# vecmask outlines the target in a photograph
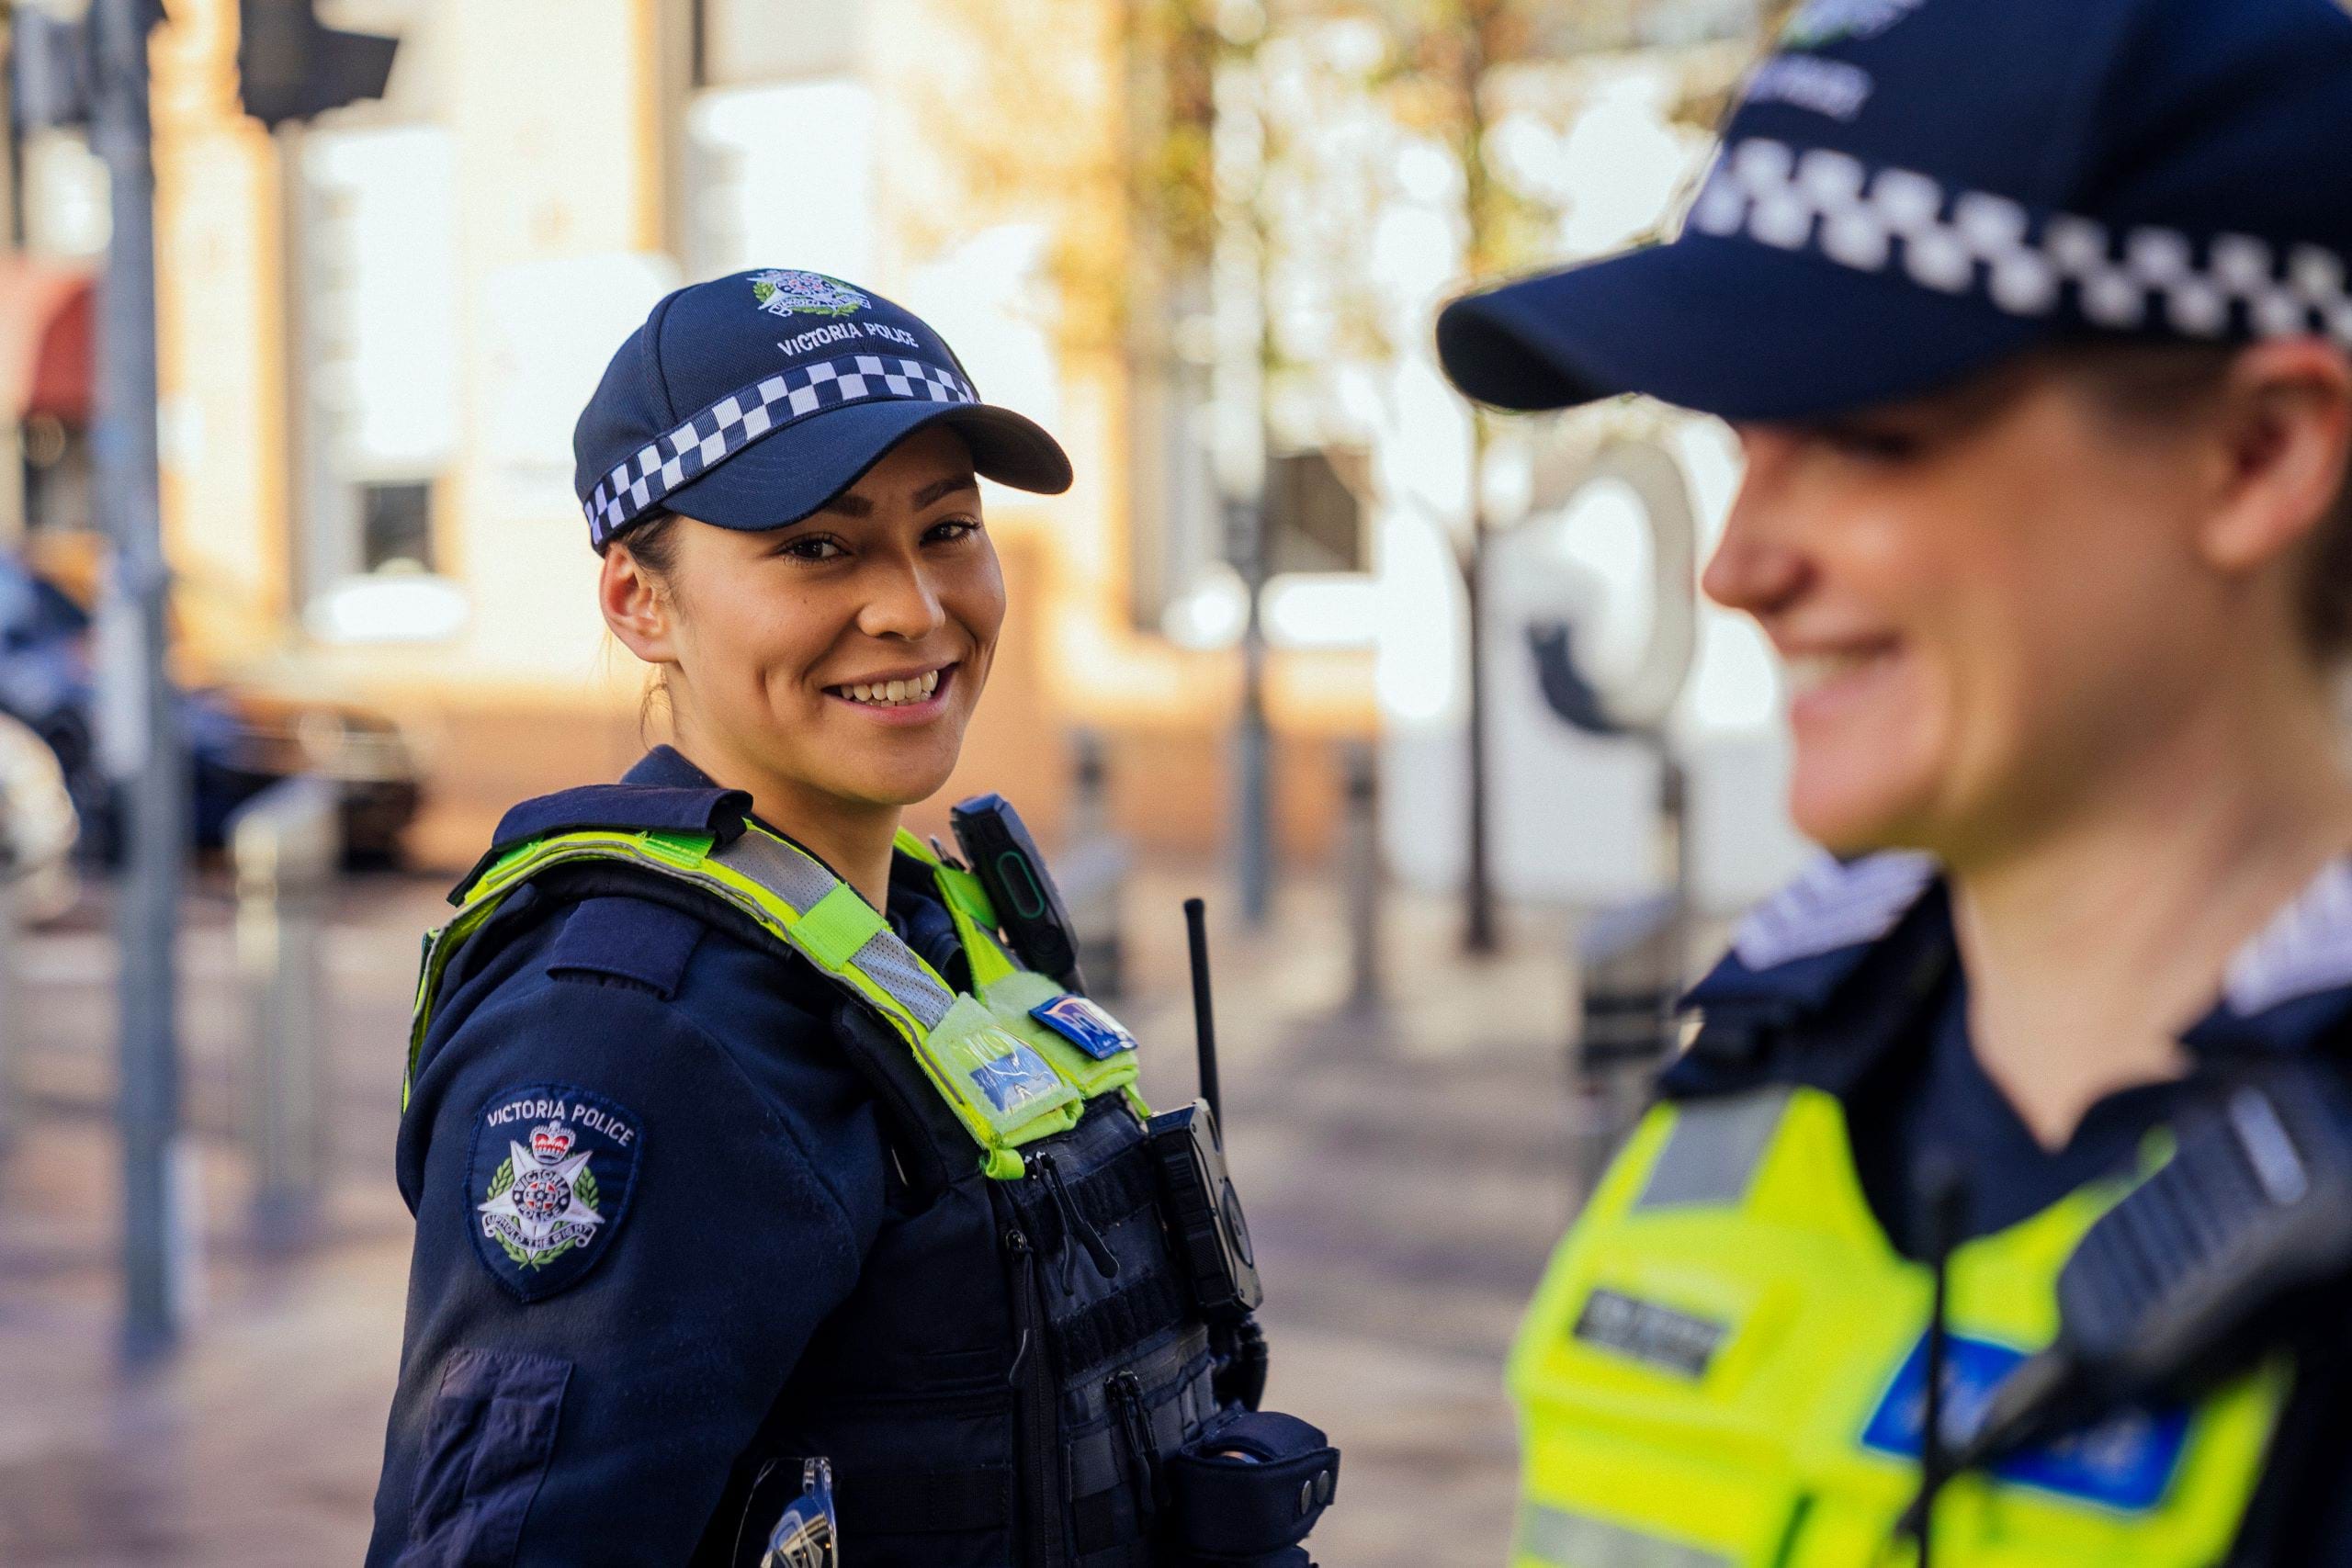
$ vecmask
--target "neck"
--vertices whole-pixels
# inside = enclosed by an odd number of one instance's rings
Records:
[[[705,733],[693,733],[681,722],[673,742],[679,751],[712,778],[752,794],[754,814],[815,854],[878,911],[886,908],[895,839],[902,818],[900,807],[849,802],[814,789],[804,781],[776,773]]]
[[[2214,704],[2122,760],[2038,834],[1949,864],[1959,945],[1971,992],[1971,1042],[1983,1066],[2045,1146],[2063,1146],[2093,1102],[2121,1087],[2179,1076],[2188,1065],[2178,1034],[2211,1009],[2230,960],[2333,858],[2352,849],[2352,800],[2331,718],[2321,703],[2306,713]]]

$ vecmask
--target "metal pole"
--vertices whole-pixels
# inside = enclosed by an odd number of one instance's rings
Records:
[[[1377,837],[1377,771],[1374,749],[1370,743],[1355,742],[1345,748],[1346,787],[1346,864],[1351,962],[1350,1004],[1357,1009],[1376,1006],[1381,998],[1380,949],[1381,874]]]
[[[17,127],[8,72],[0,71],[0,250],[21,249],[20,140]],[[12,544],[22,536],[27,524],[22,433],[14,403],[0,407],[0,541]],[[6,21],[7,6],[0,3],[0,21]]]
[[[25,999],[17,968],[17,950],[21,933],[20,907],[13,866],[0,867],[0,1158],[8,1156],[22,1127],[17,1055],[21,1038],[20,1017]]]
[[[1236,531],[1235,552],[1248,599],[1241,641],[1242,680],[1235,738],[1235,791],[1237,882],[1243,919],[1252,927],[1263,924],[1270,912],[1274,848],[1271,802],[1271,738],[1265,706],[1266,645],[1261,612],[1266,577],[1263,505],[1247,501],[1232,503],[1229,513]]]
[[[1486,414],[1474,411],[1470,530],[1464,570],[1467,630],[1465,767],[1466,789],[1464,948],[1472,955],[1492,954],[1499,946],[1493,881],[1490,808],[1489,679],[1484,609],[1488,533],[1485,502],[1485,469],[1490,441]]]
[[[99,407],[95,440],[99,513],[112,547],[98,617],[98,730],[102,759],[115,787],[125,852],[118,927],[121,953],[119,1119],[123,1144],[125,1344],[135,1357],[165,1351],[178,1336],[193,1276],[193,1235],[182,1205],[188,1193],[180,1129],[174,944],[187,811],[185,771],[166,664],[167,574],[160,539],[152,142],[148,63],[149,34],[164,18],[159,0],[95,0],[88,20],[94,76],[91,141],[109,172],[112,231],[100,320]]]
[[[1261,607],[1267,570],[1265,368],[1269,332],[1265,300],[1265,249],[1259,209],[1266,161],[1265,127],[1254,60],[1255,37],[1263,18],[1240,8],[1225,19],[1225,56],[1216,73],[1213,159],[1217,220],[1213,267],[1216,351],[1212,380],[1217,424],[1214,466],[1224,503],[1227,557],[1240,576],[1247,603],[1240,640],[1242,666],[1232,778],[1237,885],[1243,919],[1252,926],[1262,924],[1271,908],[1272,875],[1271,744],[1264,703],[1266,650]]]

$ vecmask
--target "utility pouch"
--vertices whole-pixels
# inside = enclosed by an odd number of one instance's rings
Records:
[[[1200,1310],[1211,1317],[1228,1318],[1253,1312],[1263,1300],[1245,1217],[1229,1176],[1216,1119],[1204,1100],[1152,1116],[1148,1126],[1159,1168],[1172,1247]]]
[[[1302,1543],[1335,1496],[1340,1456],[1321,1430],[1293,1416],[1253,1411],[1216,1427],[1170,1457],[1163,1465],[1170,1535],[1184,1568],[1284,1568],[1307,1562]]]

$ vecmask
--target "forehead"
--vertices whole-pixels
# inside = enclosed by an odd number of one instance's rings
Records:
[[[960,434],[942,423],[917,430],[890,448],[842,493],[881,504],[904,501],[908,494],[919,492],[951,479],[974,480],[975,469],[970,448]]]

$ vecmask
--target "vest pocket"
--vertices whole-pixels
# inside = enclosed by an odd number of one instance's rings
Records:
[[[1321,1431],[1297,1417],[1272,1412],[1249,1412],[1224,1421],[1170,1456],[1164,1466],[1169,1532],[1180,1551],[1179,1560],[1244,1568],[1272,1568],[1306,1560],[1300,1545],[1335,1497],[1340,1455]]]

